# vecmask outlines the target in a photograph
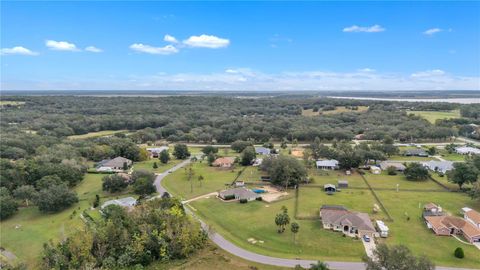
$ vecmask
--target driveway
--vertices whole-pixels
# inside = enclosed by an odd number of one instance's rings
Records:
[[[370,242],[366,242],[362,237],[362,242],[364,246],[365,250],[367,256],[373,259],[373,253],[376,248],[376,246],[374,241],[371,237]]]

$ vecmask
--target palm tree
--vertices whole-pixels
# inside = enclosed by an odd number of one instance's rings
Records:
[[[291,225],[291,232],[293,233],[294,243],[296,243],[296,235],[299,231],[299,229],[300,227],[298,223],[294,222],[292,222]]]

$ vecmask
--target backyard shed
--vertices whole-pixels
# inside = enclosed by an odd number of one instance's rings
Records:
[[[348,188],[348,181],[346,180],[338,180],[338,188]]]

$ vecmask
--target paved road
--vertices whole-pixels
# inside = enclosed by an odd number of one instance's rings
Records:
[[[297,265],[301,265],[303,267],[310,267],[310,265],[318,262],[314,260],[292,259],[287,259],[267,256],[251,252],[237,246],[223,237],[219,234],[211,230],[209,226],[200,219],[187,207],[185,207],[186,211],[197,219],[199,220],[203,229],[208,232],[210,239],[221,248],[230,253],[238,257],[251,261],[259,263],[283,267],[289,267],[293,268]],[[344,262],[329,261],[325,262],[333,269],[342,270],[364,270],[365,268],[364,264],[360,262]],[[154,183],[156,187],[157,191],[160,195],[167,191],[161,184],[164,177],[168,175],[168,171],[158,175]],[[190,160],[186,160],[169,169],[173,171],[177,170],[190,163]],[[463,268],[435,267],[438,270],[470,270]]]

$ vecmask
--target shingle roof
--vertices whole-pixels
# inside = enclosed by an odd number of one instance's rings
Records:
[[[346,226],[344,225],[352,226],[360,230],[373,231],[374,233],[375,229],[370,219],[369,215],[365,213],[355,212],[351,212],[343,208],[336,209],[334,208],[324,208],[322,205],[321,212],[321,216],[322,222],[330,224],[337,225]]]
[[[259,197],[261,195],[259,195],[251,190],[244,187],[238,187],[236,188],[230,189],[222,191],[219,193],[220,197],[224,197],[233,195],[238,198],[241,199],[250,199]]]
[[[113,167],[121,168],[126,161],[127,165],[131,164],[132,161],[126,158],[122,157],[116,157],[116,158],[109,160],[101,164],[102,167],[108,167],[115,168]]]
[[[260,154],[267,155],[271,153],[271,149],[263,147],[255,147],[255,152]]]
[[[422,149],[408,149],[403,153],[410,155],[415,155],[413,156],[420,155],[428,155],[426,151]]]
[[[424,164],[422,165],[433,171],[437,171],[445,173],[446,172],[453,169],[453,162],[451,161],[441,161],[430,160],[430,161],[421,163]]]
[[[132,197],[126,197],[124,198],[118,199],[106,201],[101,207],[102,209],[110,205],[117,205],[123,207],[131,207],[135,205],[137,200]]]
[[[339,162],[336,160],[333,159],[329,160],[320,160],[316,161],[316,166],[319,167],[337,167]]]
[[[464,146],[459,147],[455,148],[456,152],[463,154],[471,153],[476,154],[480,154],[480,149],[472,147]]]
[[[466,217],[467,217],[475,222],[475,223],[480,224],[480,213],[472,209],[470,210],[465,213]]]
[[[231,157],[220,157],[222,158],[218,158],[211,164],[215,165],[230,164],[230,165],[234,163],[235,162],[235,158]]]
[[[402,171],[406,169],[406,167],[400,162],[390,162],[384,161],[379,164],[379,165],[382,170],[387,170],[389,166],[390,167],[394,167],[397,170]]]

